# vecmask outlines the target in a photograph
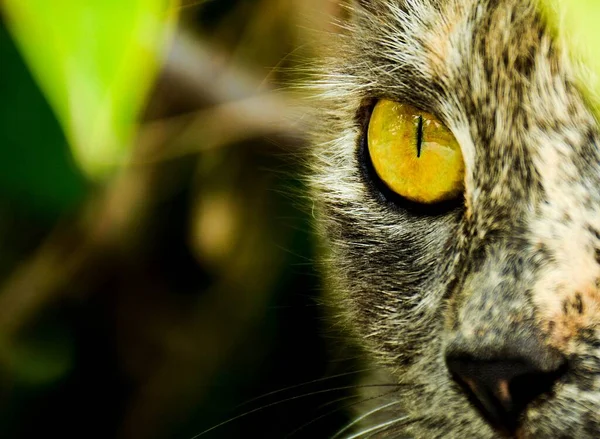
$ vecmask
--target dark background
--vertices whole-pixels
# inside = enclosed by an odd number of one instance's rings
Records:
[[[345,362],[334,360],[330,345],[339,345],[319,305],[320,281],[314,262],[315,240],[311,233],[310,206],[301,177],[308,129],[301,90],[289,86],[306,80],[303,66],[309,65],[336,9],[326,0],[222,0],[182,4],[180,25],[168,59],[150,99],[135,145],[133,163],[103,184],[89,182],[75,164],[61,129],[0,20],[0,438],[60,437],[65,438],[189,438],[228,420],[200,438],[273,437],[330,437],[346,419],[342,408],[353,401],[346,390],[349,378],[325,378],[353,371]]]

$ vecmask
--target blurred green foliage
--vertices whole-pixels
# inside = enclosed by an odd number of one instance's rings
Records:
[[[132,141],[137,120],[162,58],[165,38],[175,15],[176,1],[162,0],[55,0],[51,2],[44,0],[6,0],[3,4],[9,28],[40,85],[57,114],[73,149],[75,158],[85,172],[96,177],[123,164]]]
[[[561,39],[565,43],[569,54],[576,62],[576,73],[582,82],[582,89],[591,94],[590,100],[596,107],[597,112],[600,111],[600,58],[597,53],[600,46],[600,3],[596,0],[542,0],[541,2],[545,9],[546,13]]]

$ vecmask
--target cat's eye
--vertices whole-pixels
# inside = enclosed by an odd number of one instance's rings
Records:
[[[430,204],[451,200],[460,196],[463,190],[464,181],[464,162],[460,146],[450,130],[435,116],[409,105],[388,100],[380,100],[376,104],[371,114],[368,128],[367,141],[370,158],[378,177],[393,191],[404,198],[417,203]]]

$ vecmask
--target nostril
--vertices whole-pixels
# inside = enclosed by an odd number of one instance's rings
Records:
[[[492,425],[502,430],[512,432],[516,430],[520,416],[529,403],[541,395],[551,392],[555,383],[563,374],[565,370],[565,363],[561,364],[551,371],[541,370],[526,361],[518,359],[512,360],[481,360],[466,356],[453,356],[446,359],[448,368],[455,380],[463,387],[475,406],[479,409]]]

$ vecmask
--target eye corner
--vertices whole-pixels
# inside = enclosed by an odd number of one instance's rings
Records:
[[[372,113],[375,106],[382,98],[368,97],[363,99],[355,113],[354,119],[356,126],[360,129],[362,134],[367,131]]]

